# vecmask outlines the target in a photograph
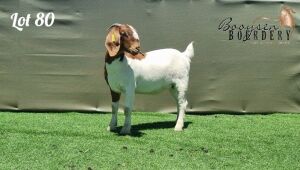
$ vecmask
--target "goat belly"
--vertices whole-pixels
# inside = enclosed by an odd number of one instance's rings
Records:
[[[136,93],[145,94],[155,94],[160,92],[171,87],[171,83],[161,79],[159,80],[146,80],[141,78],[137,78],[136,81],[136,87],[135,91]]]

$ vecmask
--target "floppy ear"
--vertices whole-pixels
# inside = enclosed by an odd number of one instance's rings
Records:
[[[118,51],[119,52],[121,44],[120,39],[119,24],[116,24],[112,25],[109,29],[108,35],[106,37],[105,46],[109,54],[109,56],[113,57],[113,56],[117,55]]]

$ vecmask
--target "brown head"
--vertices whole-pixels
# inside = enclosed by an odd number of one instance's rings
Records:
[[[121,24],[115,23],[117,24],[114,24],[108,28],[108,33],[106,37],[105,46],[108,52],[109,56],[110,57],[114,57],[119,54],[125,53],[127,57],[140,59],[144,58],[144,56],[140,51],[140,42],[139,37],[135,29],[131,26],[127,24]]]
[[[285,13],[284,12],[291,14],[289,15],[294,15],[292,14],[296,13],[294,9],[288,6],[284,5],[281,10],[281,12]]]

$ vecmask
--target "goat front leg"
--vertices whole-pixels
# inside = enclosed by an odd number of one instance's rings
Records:
[[[134,101],[134,89],[130,89],[126,91],[125,96],[125,107],[124,112],[125,116],[125,120],[123,128],[121,130],[120,134],[124,135],[132,133],[131,132],[131,114]]]
[[[120,93],[117,93],[111,90],[112,104],[112,116],[109,126],[107,128],[108,131],[112,131],[116,130],[117,124],[117,117],[119,105],[120,95]]]

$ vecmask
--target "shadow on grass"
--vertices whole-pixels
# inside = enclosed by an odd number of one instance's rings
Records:
[[[61,130],[63,131],[55,130],[48,130],[28,129],[19,129],[9,128],[7,129],[0,129],[0,135],[4,135],[4,132],[13,133],[19,133],[28,135],[33,136],[38,136],[42,135],[43,136],[54,136],[75,137],[83,137],[89,139],[99,139],[104,137],[100,136],[96,133],[86,133],[68,130]],[[140,131],[143,131],[141,130],[168,129],[172,129],[172,131],[172,132],[177,133],[173,131],[173,129],[175,126],[175,121],[163,121],[161,122],[144,123],[135,125],[132,126],[131,134],[128,136],[137,137],[141,137],[146,133]],[[121,126],[120,126],[112,133],[114,133],[119,136],[125,136],[120,134]],[[189,122],[185,122],[184,127],[185,130],[192,122],[187,121]]]
[[[143,123],[135,125],[132,125],[131,132],[130,136],[129,134],[128,136],[135,137],[141,137],[146,134],[145,133],[140,131],[147,130],[164,129],[173,129],[175,126],[176,122],[174,121],[161,121],[163,122],[159,122]],[[116,133],[119,136],[125,136],[121,134],[120,135],[121,128],[123,127],[119,126],[115,131],[112,132]],[[188,128],[189,124],[191,124],[193,123],[189,121],[184,123],[184,129]],[[175,133],[177,132],[173,131],[171,131]]]
[[[239,116],[248,115],[252,116],[251,115],[255,116],[260,115],[271,115],[279,112],[238,112],[230,111],[232,112],[221,111],[217,112],[211,111],[213,112],[186,112],[186,115],[200,116],[204,116],[219,115],[228,115]],[[172,112],[169,114],[177,114],[176,112]]]

